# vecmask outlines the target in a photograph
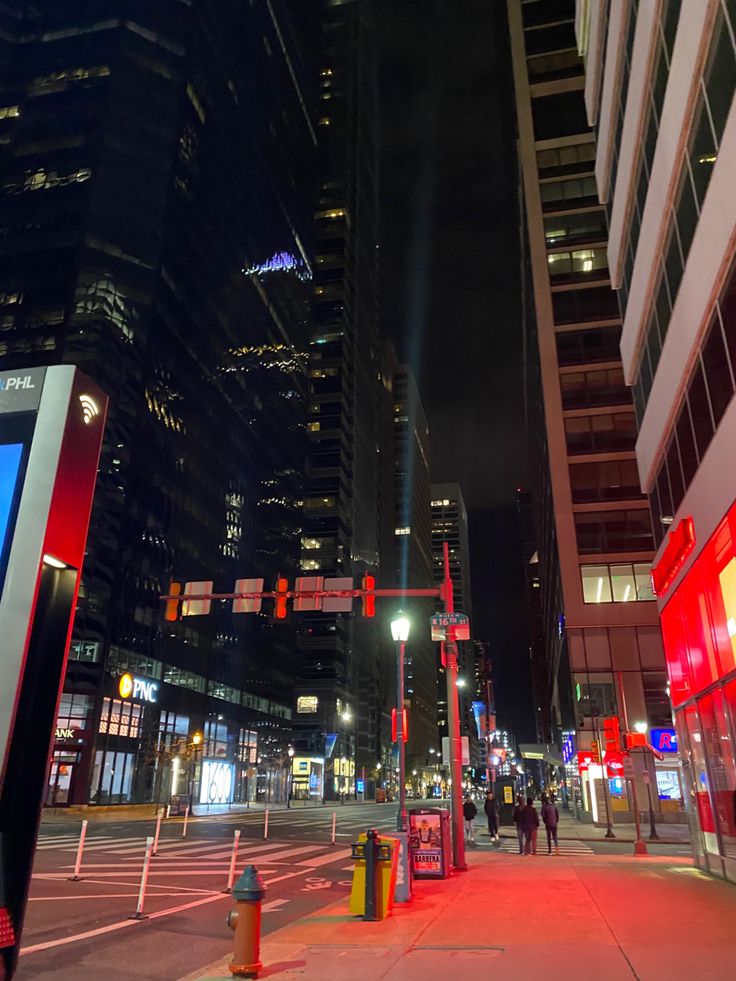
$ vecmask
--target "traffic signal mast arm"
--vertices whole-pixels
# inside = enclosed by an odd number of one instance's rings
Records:
[[[378,597],[432,597],[444,599],[444,590],[442,586],[435,588],[380,589],[366,590],[361,589],[309,590],[290,590],[285,592],[267,591],[254,592],[204,593],[192,593],[184,595],[173,590],[169,593],[159,596],[162,601],[181,601],[256,599],[273,599],[279,596],[285,596],[290,599],[297,598],[328,598],[359,599],[367,595]]]

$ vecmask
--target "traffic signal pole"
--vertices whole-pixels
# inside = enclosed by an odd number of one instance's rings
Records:
[[[451,813],[453,833],[453,864],[456,869],[462,871],[467,869],[465,854],[462,802],[462,749],[459,712],[459,696],[457,683],[458,673],[457,644],[452,627],[447,627],[448,634],[446,641],[442,642],[445,654],[448,718],[448,729],[450,756],[451,798]],[[449,553],[448,542],[443,542],[444,571],[443,598],[446,613],[454,613],[453,585],[449,569]]]

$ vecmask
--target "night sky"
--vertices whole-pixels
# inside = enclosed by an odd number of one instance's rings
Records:
[[[428,0],[380,0],[381,42],[382,327],[414,370],[430,422],[434,481],[459,481],[470,513],[474,636],[492,643],[499,725],[509,725],[522,740],[533,737],[522,568],[514,502],[516,486],[526,485],[528,469],[524,416],[519,273],[517,169],[511,70],[503,1],[499,0]]]

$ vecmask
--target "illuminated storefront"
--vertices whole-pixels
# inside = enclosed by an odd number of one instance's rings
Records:
[[[696,526],[692,531],[693,545],[681,529],[682,521],[673,530],[653,575],[660,578],[661,617],[671,690],[690,812],[692,840],[698,865],[736,882],[736,507],[735,503],[701,550],[672,595],[667,595],[667,578],[671,582],[695,543]]]

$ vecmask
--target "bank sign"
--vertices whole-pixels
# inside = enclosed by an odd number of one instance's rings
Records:
[[[158,695],[158,683],[150,680],[125,673],[120,679],[118,688],[121,698],[138,700],[150,703],[156,703]]]
[[[662,753],[677,753],[678,749],[677,736],[674,728],[653,728],[650,732],[650,736],[651,744],[654,749]]]

